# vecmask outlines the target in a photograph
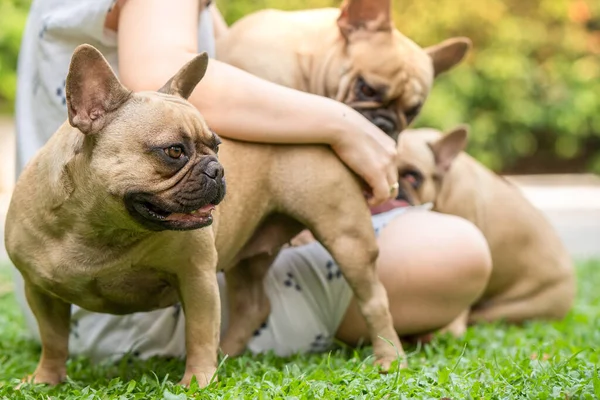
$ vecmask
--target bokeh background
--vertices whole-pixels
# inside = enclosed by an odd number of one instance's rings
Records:
[[[553,173],[600,172],[600,0],[393,0],[394,19],[399,30],[422,46],[432,45],[450,36],[469,36],[475,47],[464,64],[440,78],[415,125],[445,129],[459,123],[468,123],[472,129],[469,152],[486,165],[499,172],[512,174],[533,173]],[[0,113],[11,113],[14,103],[18,50],[30,0],[0,0]],[[217,4],[229,24],[249,13],[263,8],[300,9],[330,6],[338,7],[341,0],[217,0]]]

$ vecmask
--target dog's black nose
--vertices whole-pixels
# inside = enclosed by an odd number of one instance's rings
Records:
[[[390,135],[390,136],[394,134],[396,130],[396,126],[394,122],[387,118],[380,116],[376,116],[373,120],[372,122],[380,129],[388,135]]]
[[[210,161],[203,172],[204,174],[213,179],[218,179],[223,177],[223,172],[224,174],[223,168],[219,162],[215,161]]]

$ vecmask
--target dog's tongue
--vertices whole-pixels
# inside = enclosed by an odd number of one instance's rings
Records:
[[[211,204],[208,204],[190,213],[173,213],[168,216],[166,220],[184,221],[205,220],[211,216],[211,212],[215,209],[215,206]]]
[[[411,205],[406,201],[404,200],[394,199],[387,202],[377,206],[373,207],[370,208],[372,215],[378,214],[389,211],[393,209],[403,207],[407,207]]]

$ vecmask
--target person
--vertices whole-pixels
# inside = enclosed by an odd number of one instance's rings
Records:
[[[72,51],[81,43],[88,43],[101,50],[126,87],[135,91],[156,90],[199,51],[206,51],[214,58],[214,38],[228,29],[215,5],[203,0],[99,0],[82,2],[77,0],[34,0],[26,26],[19,60],[16,113],[18,173],[66,118],[65,80]],[[190,102],[199,109],[211,128],[223,137],[254,142],[277,143],[320,143],[329,145],[344,163],[367,182],[372,189],[371,206],[381,205],[396,194],[392,187],[397,180],[395,145],[392,140],[358,113],[342,103],[273,84],[211,58],[205,77],[190,96]],[[430,331],[445,326],[473,303],[483,291],[490,273],[489,249],[481,233],[467,221],[417,208],[404,207],[377,214],[372,218],[380,249],[377,271],[388,292],[395,327],[400,335]],[[279,355],[329,349],[336,338],[353,346],[367,336],[366,327],[348,286],[331,257],[318,242],[284,249],[271,268],[265,284],[272,306],[272,313],[248,344],[252,352],[274,351]],[[92,313],[74,306],[70,342],[70,353],[86,355],[97,361],[130,353],[145,358],[152,356],[183,356],[185,352],[183,314],[178,304],[170,308],[122,316]],[[39,339],[36,322],[26,304],[21,277],[15,272],[16,293],[31,333]],[[224,279],[220,276],[224,332],[228,323]]]

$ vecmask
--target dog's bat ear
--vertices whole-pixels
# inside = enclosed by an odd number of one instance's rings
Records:
[[[188,99],[197,85],[204,76],[207,69],[209,59],[207,53],[203,52],[195,57],[183,66],[162,88],[158,90],[159,92],[171,95],[179,96],[185,99]]]
[[[86,135],[99,132],[106,124],[108,114],[120,107],[130,96],[131,92],[121,84],[103,55],[97,49],[90,45],[85,44],[77,47],[73,53],[65,85],[66,99],[69,123]]]
[[[468,139],[468,127],[465,125],[461,125],[448,132],[442,137],[429,145],[435,157],[436,165],[444,172],[448,171],[453,161],[466,147]]]
[[[463,59],[472,46],[472,43],[470,39],[465,37],[454,38],[448,39],[436,45],[425,48],[425,50],[432,60],[434,69],[434,76],[437,76],[451,69]]]
[[[341,13],[337,20],[338,27],[343,35],[347,38],[355,31],[362,29],[373,31],[392,30],[391,7],[391,0],[344,0],[341,6]]]

